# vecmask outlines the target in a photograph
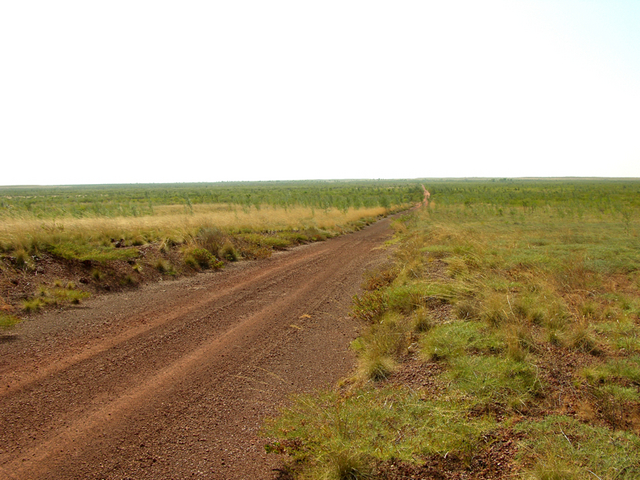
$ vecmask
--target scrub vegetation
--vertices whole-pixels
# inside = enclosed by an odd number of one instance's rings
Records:
[[[68,186],[50,187],[0,187],[0,305],[5,305],[1,324],[7,327],[16,323],[16,314],[34,312],[44,308],[78,303],[92,293],[134,287],[147,281],[155,281],[209,269],[221,269],[227,262],[268,257],[274,251],[356,230],[389,213],[407,208],[422,199],[422,191],[418,181],[301,181],[200,184]],[[74,288],[65,287],[71,281]]]
[[[640,479],[640,224],[640,182],[616,180],[495,180],[424,181],[431,195],[429,204],[395,221],[392,262],[369,273],[351,311],[366,327],[352,345],[358,356],[358,371],[332,390],[298,397],[265,427],[269,451],[288,454],[282,478],[343,479],[467,478],[472,479]]]

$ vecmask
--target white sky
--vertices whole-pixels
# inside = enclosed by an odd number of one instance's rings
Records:
[[[0,185],[25,184],[126,183],[280,179],[556,176],[640,176],[640,1],[636,0],[479,0],[353,1],[348,0],[162,1],[4,1],[0,1]]]

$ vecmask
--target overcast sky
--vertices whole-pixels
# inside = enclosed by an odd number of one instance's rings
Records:
[[[118,1],[20,1],[0,3],[0,185],[33,184],[128,183],[283,179],[562,176],[640,176],[640,0],[611,0],[323,1]]]

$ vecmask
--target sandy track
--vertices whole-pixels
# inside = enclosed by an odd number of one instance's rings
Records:
[[[308,391],[337,380],[352,368],[354,360],[347,347],[356,334],[357,325],[346,316],[353,293],[357,293],[363,270],[387,257],[379,247],[390,234],[387,219],[357,233],[281,253],[265,261],[240,263],[222,272],[153,285],[136,292],[95,298],[78,309],[49,313],[19,326],[16,335],[0,342],[0,479],[165,479],[200,478],[223,479],[271,479],[280,459],[264,453],[264,442],[257,434],[265,416],[274,414],[290,393]]]

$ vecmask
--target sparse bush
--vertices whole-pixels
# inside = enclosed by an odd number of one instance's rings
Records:
[[[521,362],[525,360],[529,352],[537,351],[536,343],[529,325],[520,325],[516,324],[507,329],[504,335],[507,349],[507,356],[512,360]]]
[[[524,435],[523,439],[519,442],[522,446],[522,463],[532,465],[523,472],[524,477],[538,480],[598,478],[603,479],[630,480],[640,478],[640,438],[632,433],[610,430],[601,426],[584,424],[567,416],[549,416],[544,419],[521,422],[516,427],[516,432]]]
[[[451,375],[457,387],[470,394],[480,401],[496,402],[511,407],[522,405],[540,390],[541,384],[534,367],[528,363],[495,356],[477,355],[470,355],[466,356],[457,356],[452,362]]]
[[[569,348],[596,355],[601,353],[601,350],[598,346],[597,342],[593,333],[587,324],[576,324],[563,336],[563,343]]]
[[[370,473],[368,466],[377,461],[393,460],[414,463],[418,451],[420,457],[454,455],[465,458],[479,447],[483,435],[495,428],[494,421],[486,417],[469,416],[469,404],[454,396],[444,399],[432,399],[405,387],[386,387],[380,388],[366,388],[353,395],[342,396],[337,392],[321,393],[316,396],[301,396],[276,420],[269,421],[265,432],[271,437],[298,440],[280,443],[284,452],[290,455],[293,460],[307,465],[313,478],[339,478],[340,473],[361,475]],[[345,467],[337,468],[337,461]]]
[[[455,303],[454,310],[457,318],[461,320],[471,320],[479,318],[480,314],[480,309],[478,304],[475,300],[465,298]]]
[[[422,351],[428,360],[449,360],[469,353],[478,352],[495,353],[503,349],[503,342],[496,336],[490,334],[481,324],[473,322],[454,322],[432,328],[421,340]]]
[[[464,259],[459,257],[452,257],[445,260],[445,262],[448,266],[447,269],[447,273],[450,277],[454,278],[466,275],[468,272],[468,267]]]
[[[624,350],[631,352],[640,352],[640,327],[632,320],[627,318],[617,321],[611,321],[601,322],[594,325],[594,329],[613,349]]]
[[[133,246],[141,246],[146,244],[146,242],[144,238],[142,236],[138,235],[132,239],[131,244]]]
[[[57,298],[72,304],[78,304],[84,299],[88,298],[90,295],[89,293],[84,291],[73,289],[72,290],[66,289],[67,290],[56,291],[54,294]]]
[[[481,305],[480,318],[487,322],[490,325],[494,327],[498,327],[507,323],[509,319],[509,307],[506,295],[495,292],[488,296]]]
[[[170,252],[172,248],[176,245],[176,243],[172,238],[168,237],[165,237],[160,243],[158,249],[160,253],[164,253],[165,254]]]
[[[313,227],[308,229],[307,229],[306,233],[310,239],[317,242],[318,241],[324,241],[329,237],[328,232],[322,231],[317,228]]]
[[[387,303],[388,308],[401,313],[408,314],[420,307],[425,305],[426,298],[430,292],[422,285],[413,283],[396,287],[391,287],[386,289]]]
[[[333,452],[328,456],[330,467],[330,471],[336,480],[364,480],[372,478],[372,466],[363,455],[348,451]]]
[[[134,248],[116,248],[110,244],[108,246],[96,245],[92,245],[87,243],[65,242],[49,246],[48,251],[53,255],[68,260],[75,260],[83,262],[91,262],[91,261],[103,263],[120,260],[125,261],[131,260],[139,256],[139,251]]]
[[[74,282],[70,282],[64,287],[55,286],[51,289],[41,285],[38,291],[38,297],[23,301],[23,309],[26,311],[37,311],[47,305],[79,304],[84,299],[90,296],[89,292],[76,289]],[[62,281],[56,281],[53,285],[61,285]]]
[[[275,250],[285,250],[292,244],[288,239],[277,236],[265,236],[259,235],[250,237],[260,246],[265,246],[271,248]]]

